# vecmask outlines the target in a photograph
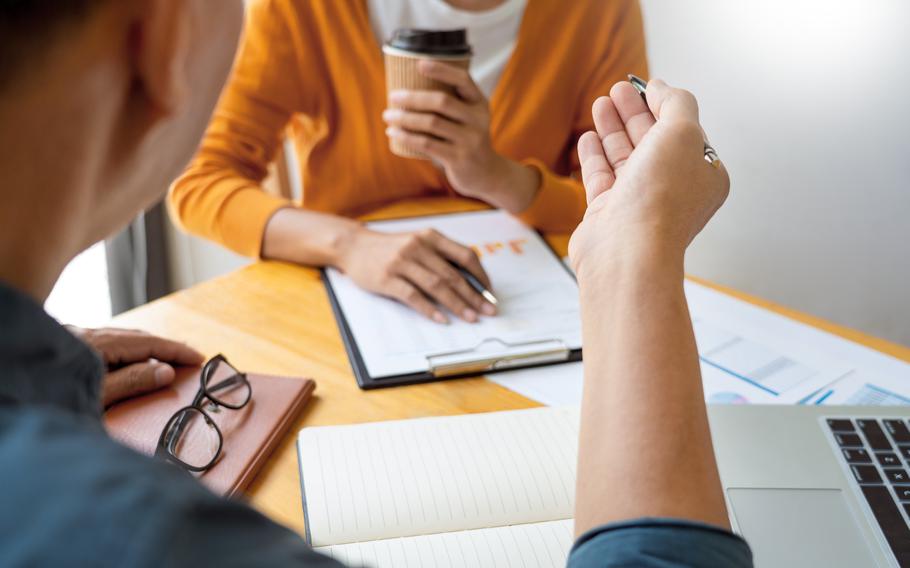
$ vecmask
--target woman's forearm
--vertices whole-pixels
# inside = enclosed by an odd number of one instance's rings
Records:
[[[729,526],[717,472],[704,403],[697,351],[683,288],[683,256],[681,251],[625,249],[597,266],[579,266],[585,355],[585,389],[582,407],[576,511],[576,532],[580,534],[604,523],[646,516],[674,517],[698,520],[720,526]]]
[[[280,210],[274,214],[267,224],[263,238],[261,256],[266,259],[281,260],[311,266],[338,266],[346,250],[358,231],[362,230],[362,225],[354,220],[338,216],[289,207]]]
[[[496,208],[503,209],[514,214],[519,214],[528,208],[536,196],[541,184],[541,177],[538,171],[533,168],[511,160],[501,157],[495,167],[490,168],[491,172],[489,179],[485,182],[486,188],[483,192],[483,199]]]

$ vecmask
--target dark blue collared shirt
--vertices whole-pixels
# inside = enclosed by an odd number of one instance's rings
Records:
[[[99,567],[166,566],[278,566],[335,567],[339,564],[310,550],[298,535],[274,523],[242,503],[217,497],[182,470],[139,454],[109,439],[101,424],[100,386],[104,368],[93,352],[50,317],[28,297],[0,283],[0,566],[95,566]],[[603,527],[581,538],[570,556],[569,565],[575,568],[611,566],[671,567],[682,566],[724,566],[734,568],[752,565],[747,544],[730,533],[699,524],[668,520],[642,520]]]

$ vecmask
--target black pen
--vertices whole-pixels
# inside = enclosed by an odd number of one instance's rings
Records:
[[[449,262],[469,284],[472,288],[482,296],[490,303],[496,307],[498,304],[498,300],[489,289],[488,289],[481,283],[479,279],[463,267],[454,262],[450,261]]]

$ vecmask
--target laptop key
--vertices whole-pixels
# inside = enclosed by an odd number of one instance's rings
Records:
[[[894,486],[893,488],[897,496],[900,501],[910,503],[910,486]]]
[[[878,461],[881,466],[886,468],[891,467],[901,467],[902,463],[896,454],[889,452],[883,453],[876,453],[876,457]]]
[[[837,445],[843,448],[863,448],[863,441],[857,434],[835,434],[833,439],[837,440]]]
[[[904,459],[910,461],[910,446],[899,446],[899,452],[903,455]]]
[[[830,429],[834,432],[855,432],[855,429],[853,425],[851,420],[847,419],[827,419],[827,423]]]
[[[864,449],[845,448],[841,450],[845,458],[848,463],[872,463],[871,455]]]
[[[857,424],[864,435],[870,447],[875,451],[889,451],[893,450],[892,446],[890,442],[881,427],[875,419],[858,419]]]
[[[856,434],[851,434],[839,433],[835,434],[835,438],[839,446],[844,447],[856,447],[861,448],[863,447],[863,443],[860,437]]]
[[[894,441],[899,444],[910,444],[910,430],[907,425],[903,420],[890,419],[888,420],[883,420],[885,428],[891,436]]]
[[[882,480],[878,471],[873,465],[852,465],[851,468],[856,479],[861,484],[881,484]]]
[[[892,550],[899,566],[910,566],[910,528],[904,519],[893,498],[887,488],[883,486],[868,486],[861,486],[862,492],[880,528]],[[910,510],[905,504],[904,508]]]
[[[895,469],[892,468],[884,470],[885,474],[889,481],[893,484],[910,484],[910,477],[908,477],[907,471],[902,468]]]

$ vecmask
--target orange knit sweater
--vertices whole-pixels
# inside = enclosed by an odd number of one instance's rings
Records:
[[[387,105],[382,54],[371,28],[365,0],[254,0],[248,10],[246,28],[233,73],[224,91],[197,156],[170,190],[169,203],[180,224],[187,230],[213,240],[247,256],[259,256],[265,226],[275,210],[292,204],[262,191],[260,184],[285,132],[294,117],[304,191],[302,202],[294,205],[312,210],[352,216],[402,198],[452,194],[443,173],[430,162],[397,157],[390,152],[381,113]],[[570,232],[580,220],[585,206],[584,190],[577,178],[576,140],[581,133],[592,128],[591,104],[629,73],[648,76],[640,10],[636,0],[529,0],[513,53],[491,98],[491,138],[496,152],[538,169],[543,183],[533,203],[518,217],[543,231]]]

